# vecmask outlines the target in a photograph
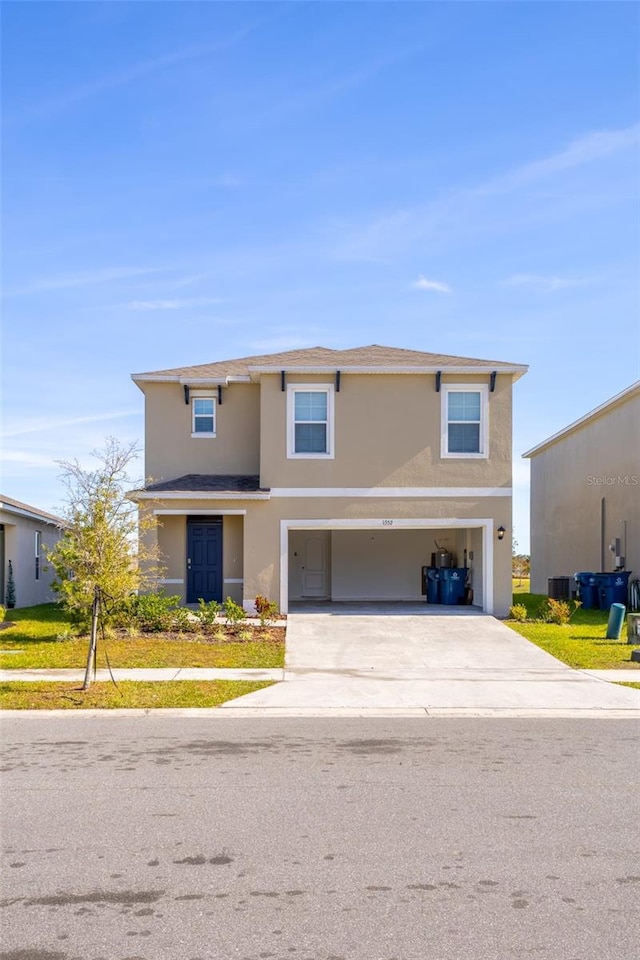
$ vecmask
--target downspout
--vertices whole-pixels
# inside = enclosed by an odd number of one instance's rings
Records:
[[[601,499],[601,533],[600,540],[601,538],[600,563],[600,571],[605,573],[605,498],[604,495]]]

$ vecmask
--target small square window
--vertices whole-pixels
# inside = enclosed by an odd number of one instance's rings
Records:
[[[194,397],[192,401],[192,436],[215,436],[215,399],[206,397]]]

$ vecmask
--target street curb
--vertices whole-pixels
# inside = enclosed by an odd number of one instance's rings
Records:
[[[388,708],[304,708],[226,707],[207,708],[110,709],[96,710],[75,709],[61,710],[0,710],[0,720],[43,717],[52,718],[125,718],[145,717],[194,719],[201,718],[239,719],[248,718],[371,718],[404,718],[441,719],[453,718],[479,719],[640,719],[640,709],[635,708],[621,709],[585,708],[569,709],[551,708],[547,709],[481,708]]]

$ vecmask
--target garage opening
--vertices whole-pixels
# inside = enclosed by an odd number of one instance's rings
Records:
[[[387,602],[427,603],[426,586],[422,568],[446,566],[465,572],[460,600],[486,610],[488,605],[486,581],[489,572],[486,568],[483,546],[484,530],[482,526],[426,526],[427,521],[394,521],[391,526],[379,521],[353,521],[360,526],[326,527],[327,521],[315,521],[323,527],[302,527],[301,522],[286,521],[286,562],[283,566],[283,612],[288,601]],[[439,605],[445,594],[443,587],[442,594],[431,595],[432,604]]]

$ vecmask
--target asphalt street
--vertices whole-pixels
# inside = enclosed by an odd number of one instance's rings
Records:
[[[2,725],[2,960],[428,960],[638,960],[640,737],[637,721],[608,719],[277,719],[41,716],[6,718]]]

